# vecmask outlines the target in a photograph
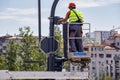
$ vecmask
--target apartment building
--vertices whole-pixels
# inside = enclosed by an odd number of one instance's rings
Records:
[[[6,50],[7,46],[7,45],[9,42],[9,40],[13,39],[14,41],[15,42],[20,43],[20,42],[22,38],[20,37],[16,37],[18,36],[14,37],[16,36],[5,35],[7,36],[1,36],[0,39],[0,53],[4,55],[5,55]]]
[[[117,54],[117,56],[116,54],[114,58],[115,62],[115,80],[116,80],[120,79],[120,54]]]
[[[5,54],[5,50],[8,42],[7,39],[8,38],[12,37],[9,35],[7,35],[5,36],[0,37],[0,52],[1,54]]]
[[[99,44],[105,43],[103,42],[109,38],[109,36],[110,36],[116,33],[119,33],[116,31],[95,31],[90,34],[90,38]],[[86,36],[89,35],[88,33]]]

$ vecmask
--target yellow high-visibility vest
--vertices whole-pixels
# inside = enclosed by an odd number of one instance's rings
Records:
[[[84,20],[83,15],[80,11],[79,13],[76,9],[73,9],[75,11],[73,12],[71,9],[69,17],[69,23],[75,22],[79,20],[78,19],[76,15],[78,15],[80,19],[82,22],[83,24]],[[76,12],[76,13],[77,14],[73,13]]]

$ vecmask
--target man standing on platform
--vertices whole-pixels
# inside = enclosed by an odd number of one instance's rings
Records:
[[[68,21],[66,20],[69,20],[69,37],[75,37],[73,38],[78,37],[81,39],[70,39],[69,42],[71,47],[71,51],[74,52],[83,52],[83,48],[82,37],[82,25],[84,24],[81,24],[85,21],[84,20],[82,13],[77,11],[76,8],[76,4],[72,2],[71,3],[70,2],[68,6],[69,10],[66,14],[65,18],[59,20],[59,23],[63,23]]]

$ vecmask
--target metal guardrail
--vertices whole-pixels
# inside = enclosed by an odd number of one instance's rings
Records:
[[[88,72],[47,72],[33,71],[13,71],[1,70],[0,73],[0,80],[9,79],[88,79]]]
[[[87,38],[79,37],[69,37],[69,25],[71,24],[79,24],[77,25],[83,24],[83,25],[87,24],[88,26],[88,28],[84,29],[81,30],[88,30],[89,36],[90,37],[91,30],[90,27],[91,29],[91,24],[89,23],[72,23],[68,24],[67,33],[68,40],[67,38],[68,42],[67,40],[68,44],[67,47],[68,45],[68,51],[67,51],[69,55],[69,39],[85,39]]]

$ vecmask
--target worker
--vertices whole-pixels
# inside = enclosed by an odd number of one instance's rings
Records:
[[[76,4],[72,2],[71,3],[70,2],[68,6],[69,10],[66,14],[65,18],[61,19],[57,22],[62,23],[68,22],[66,21],[69,20],[69,36],[72,37],[82,37],[82,24],[75,24],[78,23],[83,23],[84,21],[84,19],[82,13],[77,11],[76,8]],[[83,52],[83,48],[82,39],[70,39],[69,42],[71,47],[71,51],[74,52]]]

